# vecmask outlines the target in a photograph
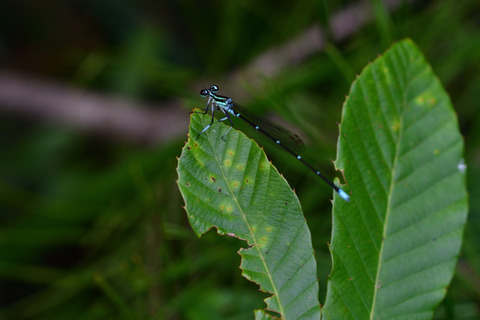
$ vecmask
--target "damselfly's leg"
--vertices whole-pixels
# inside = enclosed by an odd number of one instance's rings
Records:
[[[214,116],[214,112],[216,107],[215,103],[213,100],[210,104],[210,98],[207,104],[206,110],[204,114],[207,114],[209,107],[211,111],[211,120],[210,124],[205,127],[204,128],[199,134],[198,132],[197,139],[198,139],[201,134],[210,128],[210,127],[213,123],[215,118]]]
[[[227,119],[228,119],[231,125],[225,133],[221,138],[226,142],[226,141],[225,137],[232,128],[233,127],[233,123],[228,112],[222,108],[221,107],[221,111],[225,114],[226,117],[223,118],[218,121],[223,121]]]
[[[203,114],[207,114],[209,109],[210,103],[211,105],[211,99],[213,98],[209,97],[206,104],[205,110],[201,112],[191,111],[190,114],[194,113]]]

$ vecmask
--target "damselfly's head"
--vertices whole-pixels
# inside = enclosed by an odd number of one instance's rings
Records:
[[[219,86],[213,85],[207,90],[208,89],[204,89],[200,91],[200,95],[203,97],[207,97],[210,93],[215,93],[219,90],[218,87]]]

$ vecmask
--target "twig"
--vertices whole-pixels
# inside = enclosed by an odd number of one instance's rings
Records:
[[[226,85],[228,91],[240,95],[238,83],[248,83],[257,88],[262,85],[261,81],[266,77],[273,77],[288,66],[297,65],[302,63],[311,56],[320,52],[324,49],[325,43],[325,39],[324,32],[319,24],[315,24],[307,29],[301,34],[283,45],[272,48],[258,56],[252,63],[243,69],[232,74],[229,81],[232,85]],[[339,43],[352,35],[372,19],[373,13],[369,2],[365,1],[359,1],[359,2],[349,6],[332,16],[329,23],[329,27],[333,41]],[[391,12],[398,8],[401,3],[406,2],[412,3],[418,0],[383,0],[384,4],[387,10]]]
[[[186,134],[188,123],[188,113],[179,106],[179,102],[162,103],[162,108],[155,108],[136,102],[132,102],[122,98],[110,97],[67,87],[59,83],[57,83],[4,71],[0,73],[0,109],[4,111],[67,126],[129,140],[136,143],[145,144],[162,143],[177,137],[182,134]]]
[[[28,116],[88,131],[106,134],[113,137],[125,138],[137,143],[146,144],[158,144],[186,134],[188,119],[188,115],[180,106],[180,101],[176,100],[164,103],[158,108],[152,108],[140,103],[106,96],[67,87],[59,83],[51,82],[11,72],[0,71],[0,111],[24,116]],[[260,55],[247,67],[230,75],[221,90],[241,98],[246,92],[239,92],[241,89],[238,83],[249,83],[257,88],[261,87],[260,79],[274,76],[286,67],[301,63],[310,56],[323,50],[324,44],[323,31],[319,25],[314,25],[298,36],[281,46],[273,48]],[[344,41],[372,18],[372,12],[368,2],[361,1],[334,15],[330,21],[330,28],[334,42]],[[384,0],[385,6],[391,12],[404,1],[400,0]],[[203,87],[199,84],[197,88]]]

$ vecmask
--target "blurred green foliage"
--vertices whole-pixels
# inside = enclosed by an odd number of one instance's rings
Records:
[[[0,318],[9,319],[252,319],[252,309],[263,307],[265,295],[253,284],[241,277],[239,268],[240,256],[234,252],[244,243],[209,233],[198,240],[188,224],[176,184],[175,166],[186,136],[152,148],[147,148],[118,140],[84,134],[65,127],[3,114],[0,118]],[[220,87],[232,71],[241,69],[263,52],[288,41],[315,23],[326,25],[333,14],[346,8],[352,1],[188,1],[32,1],[3,1],[0,13],[0,68],[57,80],[76,87],[148,101],[193,98],[201,88],[191,91],[193,83],[214,78]],[[376,17],[342,43],[334,43],[327,31],[327,48],[298,65],[287,67],[273,78],[264,78],[262,91],[238,83],[253,96],[247,107],[259,112],[275,112],[303,131],[317,152],[320,163],[333,174],[329,160],[334,158],[341,107],[354,75],[396,40],[409,37],[420,47],[452,98],[465,139],[471,209],[460,264],[445,301],[438,309],[435,319],[476,319],[480,316],[480,114],[477,107],[480,100],[480,3],[476,0],[452,1],[418,1],[413,4],[403,4],[390,15],[378,0],[372,0]],[[323,302],[331,261],[326,244],[330,238],[331,218],[331,191],[306,170],[276,150],[270,150],[270,158],[297,191],[310,227],[317,258],[321,298]],[[198,105],[183,104],[185,113],[205,103],[198,97]]]

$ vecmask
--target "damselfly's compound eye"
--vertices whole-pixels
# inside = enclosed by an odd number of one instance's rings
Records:
[[[206,97],[208,94],[208,90],[204,89],[200,91],[200,95],[203,97]]]
[[[217,92],[219,90],[218,86],[214,85],[212,85],[210,89],[210,91],[215,92]]]

